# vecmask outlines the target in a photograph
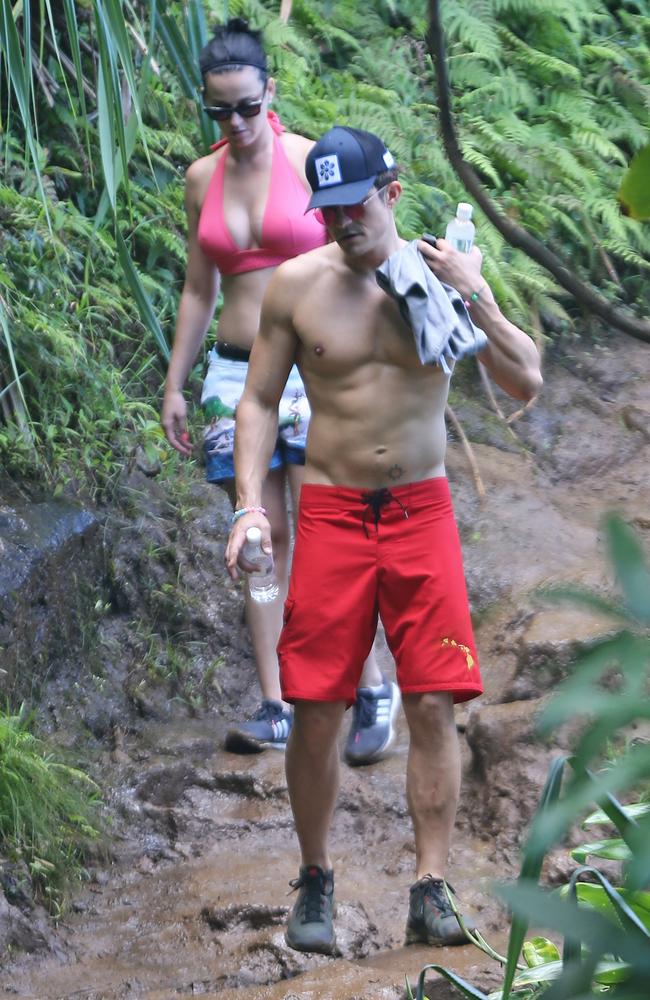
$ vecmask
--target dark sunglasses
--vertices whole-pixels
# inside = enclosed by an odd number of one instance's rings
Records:
[[[225,121],[230,119],[234,113],[243,118],[251,118],[260,114],[265,94],[266,88],[261,98],[253,101],[249,100],[242,101],[235,105],[231,105],[203,106],[203,110],[213,121]]]
[[[350,205],[341,205],[321,207],[318,211],[323,221],[326,226],[335,225],[340,211],[351,221],[358,221],[363,215],[368,202],[383,190],[387,185],[386,184],[372,193],[362,202]]]

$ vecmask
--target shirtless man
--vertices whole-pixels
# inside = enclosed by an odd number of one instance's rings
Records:
[[[298,950],[333,953],[333,871],[327,839],[340,781],[337,736],[346,707],[354,700],[357,681],[380,614],[395,661],[410,738],[406,788],[416,845],[416,880],[410,889],[406,943],[457,944],[466,940],[449,904],[444,879],[459,794],[461,765],[452,705],[482,693],[468,606],[458,537],[445,476],[445,407],[450,379],[440,367],[420,364],[412,335],[392,298],[378,287],[374,270],[405,243],[397,234],[393,211],[402,191],[391,154],[377,135],[337,126],[323,136],[308,155],[306,174],[314,193],[308,207],[321,209],[333,242],[280,265],[268,287],[244,393],[238,408],[235,456],[238,509],[250,508],[233,526],[226,554],[228,569],[234,577],[246,530],[254,524],[262,529],[264,548],[271,550],[269,524],[259,512],[261,484],[277,432],[277,405],[294,358],[301,372],[312,410],[292,574],[279,648],[283,696],[295,705],[295,719],[286,757],[287,784],[303,860],[295,885],[299,892],[286,932],[287,943]],[[530,400],[542,386],[539,357],[533,341],[504,317],[481,273],[481,253],[460,254],[442,239],[434,246],[418,244],[433,274],[459,291],[489,341],[478,356],[497,383],[515,399]]]

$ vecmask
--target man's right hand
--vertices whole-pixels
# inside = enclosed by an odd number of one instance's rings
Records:
[[[192,454],[193,447],[190,441],[186,423],[187,415],[187,405],[182,392],[178,390],[166,390],[165,392],[161,414],[161,423],[168,441],[175,449],[183,455],[188,456]]]
[[[232,527],[226,549],[224,559],[228,572],[232,579],[238,579],[240,569],[247,573],[251,572],[255,567],[243,558],[241,551],[246,539],[246,531],[252,527],[258,527],[262,533],[261,546],[264,552],[272,555],[271,528],[268,520],[261,512],[253,511],[237,519]]]

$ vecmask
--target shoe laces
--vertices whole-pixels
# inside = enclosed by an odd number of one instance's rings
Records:
[[[441,916],[454,916],[454,911],[450,904],[445,887],[445,883],[450,893],[455,893],[453,887],[442,879],[435,878],[428,873],[419,881],[418,886],[421,888],[423,900],[429,900],[439,912]]]
[[[252,717],[251,721],[258,722],[266,721],[271,722],[277,719],[282,714],[279,710],[276,702],[269,700],[264,700],[259,706]]]
[[[377,712],[377,699],[362,692],[358,692],[356,701],[354,707],[354,716],[355,728],[362,729],[369,728],[375,724]]]
[[[333,886],[330,878],[317,866],[312,866],[302,869],[298,878],[290,881],[291,891],[304,890],[301,900],[302,921],[305,923],[324,922],[324,909],[325,905],[324,896],[332,894]]]

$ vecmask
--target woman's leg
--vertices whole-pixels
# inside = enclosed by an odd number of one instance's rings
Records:
[[[262,499],[271,528],[275,568],[281,593],[277,600],[264,604],[254,601],[245,586],[246,616],[263,700],[281,701],[278,663],[276,649],[282,625],[283,606],[288,583],[289,527],[285,496],[285,469],[279,468],[270,471],[263,486]],[[226,487],[234,506],[234,486],[230,481]]]

